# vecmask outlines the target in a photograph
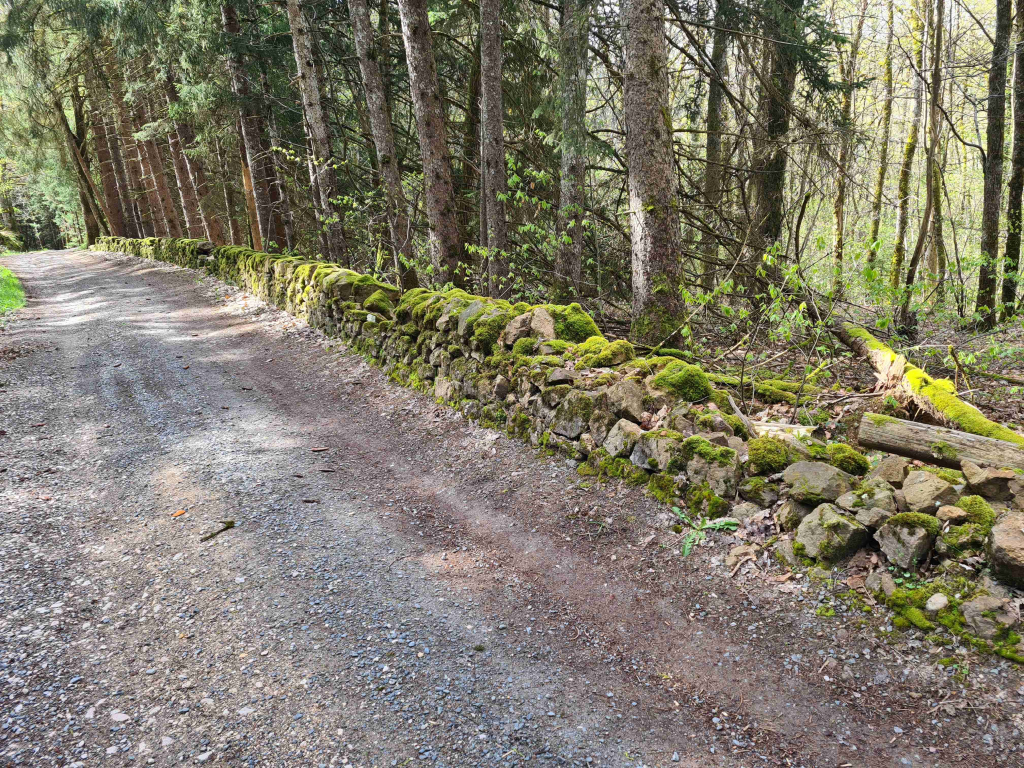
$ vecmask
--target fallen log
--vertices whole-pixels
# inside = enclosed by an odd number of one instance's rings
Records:
[[[863,448],[875,449],[954,469],[960,469],[962,461],[968,460],[978,465],[1024,471],[1024,450],[1006,441],[981,436],[961,431],[909,421],[872,413],[865,413],[862,417],[859,428],[858,443]]]
[[[935,420],[956,430],[1024,446],[1024,436],[986,417],[977,408],[957,397],[955,384],[947,379],[935,379],[881,342],[864,329],[849,323],[834,329],[841,341],[870,363],[876,372],[879,390],[890,392],[903,403],[911,403]]]

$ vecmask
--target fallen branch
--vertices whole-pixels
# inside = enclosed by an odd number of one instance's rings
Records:
[[[898,419],[873,413],[864,413],[860,423],[857,441],[861,447],[875,449],[954,469],[960,469],[962,461],[967,460],[979,465],[1024,470],[1024,450],[1004,440],[994,439],[951,429]]]
[[[872,365],[878,379],[878,389],[891,393],[904,403],[911,403],[941,424],[969,433],[1024,446],[1024,436],[987,418],[974,406],[957,397],[955,385],[947,379],[934,379],[923,370],[909,362],[904,355],[895,352],[864,329],[850,324],[832,327],[838,338],[853,351]]]

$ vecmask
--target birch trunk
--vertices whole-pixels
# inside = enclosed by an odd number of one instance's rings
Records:
[[[426,0],[398,0],[409,72],[411,94],[417,127],[424,178],[424,200],[429,224],[432,261],[439,281],[452,283],[463,288],[469,277],[461,266],[463,241],[458,224],[458,211],[453,190],[451,158],[447,142],[446,120],[434,55],[431,30],[429,24]]]

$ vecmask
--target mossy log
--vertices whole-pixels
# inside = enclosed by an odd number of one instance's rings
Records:
[[[958,398],[954,383],[947,379],[935,379],[881,342],[864,329],[850,324],[845,324],[836,330],[840,340],[872,365],[878,378],[880,389],[893,394],[900,402],[911,403],[938,423],[969,433],[1024,446],[1024,436],[987,418],[976,407]]]
[[[898,419],[873,413],[865,413],[860,423],[858,441],[861,447],[875,449],[959,470],[962,461],[967,460],[979,465],[1024,471],[1024,450],[1002,440],[994,439],[951,429]]]

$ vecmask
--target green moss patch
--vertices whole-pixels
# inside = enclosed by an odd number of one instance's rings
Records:
[[[894,515],[888,519],[886,524],[896,527],[913,528],[921,528],[925,530],[932,536],[937,536],[941,530],[941,524],[937,518],[927,514],[912,512],[907,512]]]
[[[749,470],[756,475],[768,475],[780,472],[792,463],[792,454],[790,448],[783,440],[769,436],[764,436],[748,441]]]
[[[655,376],[652,382],[654,387],[664,390],[681,399],[691,402],[698,402],[708,399],[712,393],[712,388],[707,376],[698,366],[678,361],[673,361]]]
[[[866,456],[845,443],[834,443],[827,446],[827,459],[830,464],[852,475],[858,476],[867,473],[870,468],[870,462]]]

